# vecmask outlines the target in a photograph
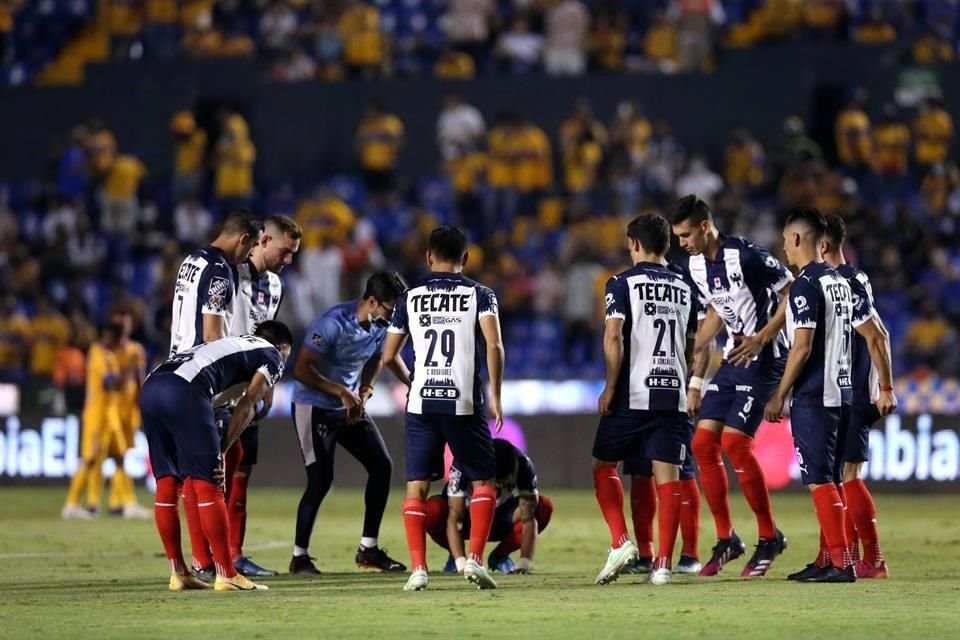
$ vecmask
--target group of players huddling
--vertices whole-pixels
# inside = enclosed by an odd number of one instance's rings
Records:
[[[671,582],[675,541],[682,529],[684,546],[675,571],[711,577],[746,551],[731,522],[725,452],[758,523],[758,544],[741,575],[763,577],[788,543],[776,525],[763,473],[751,447],[762,418],[777,422],[791,393],[791,424],[803,483],[811,490],[822,534],[817,560],[788,578],[813,582],[853,582],[858,577],[887,578],[887,568],[879,546],[873,500],[860,477],[870,425],[894,409],[888,336],[874,308],[868,277],[843,261],[843,220],[808,209],[791,210],[783,233],[785,254],[797,277],[768,252],[743,239],[720,234],[705,203],[691,195],[674,204],[669,220],[657,214],[643,214],[627,225],[626,240],[633,266],[606,283],[603,347],[607,381],[597,405],[601,415],[592,451],[596,497],[611,534],[611,549],[595,583],[608,584],[624,573],[648,573],[651,584]],[[308,545],[321,502],[332,485],[335,447],[340,444],[366,468],[365,511],[356,564],[388,573],[408,570],[379,546],[378,536],[390,489],[392,461],[378,429],[364,407],[384,366],[409,389],[405,420],[406,497],[402,510],[412,568],[404,590],[427,589],[426,535],[450,552],[445,572],[458,572],[481,589],[497,587],[491,572],[530,573],[538,536],[550,521],[554,504],[539,492],[534,462],[513,445],[490,434],[503,426],[500,395],[505,358],[494,292],[462,275],[469,258],[466,235],[457,228],[442,225],[430,234],[426,257],[431,274],[409,289],[397,273],[374,273],[360,299],[341,303],[319,316],[306,331],[294,370],[293,416],[308,481],[297,512],[291,574],[318,574]],[[247,487],[257,455],[257,422],[270,412],[273,389],[295,344],[289,328],[274,319],[283,297],[279,273],[299,249],[301,229],[286,216],[271,216],[262,223],[244,211],[229,214],[216,241],[186,257],[179,271],[174,299],[170,355],[141,385],[140,406],[157,488],[154,517],[171,568],[170,589],[265,590],[249,579],[277,575],[243,555]],[[704,566],[698,556],[699,501],[695,465],[719,538]],[[618,463],[632,476],[631,503],[637,541],[629,539]],[[705,385],[714,341],[724,327],[728,337],[721,366]],[[193,558],[188,566],[180,548],[179,498],[183,498]],[[443,493],[429,498],[431,482],[444,478],[444,448],[449,447],[454,459]],[[686,265],[667,263],[671,230],[690,257]],[[408,339],[412,343],[413,369],[399,355]],[[490,539],[500,542],[484,564],[484,549]],[[654,513],[660,530],[657,552],[653,550]],[[489,377],[488,394],[480,374],[485,362]]]

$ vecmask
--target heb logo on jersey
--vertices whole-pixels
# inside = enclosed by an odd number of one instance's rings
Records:
[[[649,389],[681,390],[683,384],[673,368],[663,368],[655,367],[645,379],[643,384]]]
[[[430,400],[442,400],[455,401],[460,399],[461,394],[454,381],[449,379],[442,380],[427,378],[423,387],[420,391],[420,398]]]

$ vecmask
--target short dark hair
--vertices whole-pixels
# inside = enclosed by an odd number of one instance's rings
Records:
[[[452,262],[458,262],[462,260],[467,248],[467,238],[464,232],[460,229],[456,227],[448,225],[443,225],[436,228],[431,232],[428,243],[428,247],[431,253],[435,254],[440,259]]]
[[[380,271],[373,274],[368,278],[363,295],[364,300],[371,297],[380,302],[392,301],[397,299],[407,288],[407,285],[403,278],[396,271]]]
[[[824,216],[826,224],[826,229],[825,234],[827,239],[833,247],[838,248],[842,246],[846,239],[846,227],[844,219],[839,214],[833,213],[829,213]]]
[[[661,215],[657,213],[647,213],[639,216],[630,222],[627,227],[627,236],[632,240],[638,241],[645,251],[659,255],[665,255],[669,249],[671,229],[667,220]]]
[[[101,338],[106,337],[107,334],[112,334],[118,338],[123,335],[124,331],[123,323],[111,318],[101,322],[98,328],[98,332]]]
[[[517,449],[513,444],[506,440],[501,438],[495,438],[493,442],[495,451],[496,471],[496,479],[500,479],[508,477],[516,471],[518,465],[518,461],[516,453]]]
[[[225,233],[233,235],[246,235],[257,236],[263,230],[263,223],[258,219],[251,212],[246,209],[241,208],[233,211],[228,214],[224,220],[221,227],[221,233]]]
[[[291,331],[284,323],[273,320],[269,320],[260,324],[255,331],[254,335],[262,338],[274,345],[278,347],[285,344],[293,346],[293,337]]]
[[[706,220],[712,220],[712,214],[708,205],[694,194],[690,194],[677,200],[671,207],[669,213],[671,223],[675,225],[688,220],[694,224],[699,224]]]
[[[275,225],[282,231],[284,235],[288,236],[293,239],[297,240],[301,239],[303,234],[301,226],[293,219],[288,216],[281,214],[275,214],[268,217],[264,222],[264,228],[268,225]]]
[[[818,209],[811,207],[794,207],[789,212],[786,221],[785,226],[797,223],[805,224],[813,233],[815,241],[819,241],[823,238],[827,231],[827,223],[823,215]]]

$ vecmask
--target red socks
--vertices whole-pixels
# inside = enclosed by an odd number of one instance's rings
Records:
[[[426,522],[427,518],[426,501],[420,498],[406,498],[403,504],[403,517],[408,547],[411,558],[411,572],[420,569],[427,570],[426,555]]]
[[[247,512],[246,507],[248,483],[252,468],[248,465],[242,465],[237,468],[232,477],[228,479],[228,506],[227,510],[229,522],[229,541],[231,557],[236,561],[243,557],[242,548],[245,535]]]
[[[864,561],[873,566],[877,566],[884,561],[883,555],[880,547],[876,522],[876,508],[871,495],[862,479],[857,479],[843,484],[848,501],[848,514],[855,525],[864,549]]]
[[[843,484],[837,484],[838,492],[844,505],[844,521],[845,535],[848,547],[847,546],[848,553],[852,562],[860,561],[859,539],[846,494],[845,489]]]
[[[722,447],[729,459],[739,480],[744,496],[756,516],[760,538],[769,539],[776,539],[776,530],[772,514],[769,495],[763,472],[753,452],[753,439],[744,434],[729,432],[723,432],[722,437]]]
[[[653,558],[653,528],[654,518],[657,508],[657,490],[653,478],[637,475],[632,475],[631,480],[630,498],[631,502],[631,513],[636,539],[636,543],[641,558]]]
[[[469,544],[469,558],[482,565],[484,550],[492,527],[496,504],[496,488],[492,485],[475,485],[470,505],[471,534]]]
[[[227,578],[234,577],[237,573],[230,555],[228,537],[228,522],[225,503],[222,490],[212,483],[195,478],[190,478],[196,494],[200,521],[204,534],[211,545],[217,574]]]
[[[848,566],[846,537],[844,530],[844,508],[836,484],[826,484],[816,488],[812,492],[816,514],[822,531],[825,536],[833,565],[841,569]]]
[[[814,563],[817,567],[824,567],[831,564],[831,557],[826,538],[822,528],[820,530],[820,544],[819,551]]]
[[[724,466],[721,454],[721,434],[712,432],[706,429],[697,429],[692,442],[692,449],[700,471],[700,480],[704,495],[715,521],[718,539],[729,539],[733,528],[728,495],[728,483],[726,470]]]
[[[155,499],[154,512],[156,526],[165,550],[166,556],[170,564],[171,572],[180,575],[188,575],[186,563],[182,554],[181,539],[181,530],[178,509],[178,502],[180,490],[178,479],[171,475],[157,479],[157,487]]]
[[[681,500],[681,488],[679,480],[662,484],[657,487],[657,492],[659,500],[658,521],[659,542],[657,558],[657,568],[671,568],[673,551],[678,533],[680,522]]]
[[[425,523],[426,532],[436,544],[444,548],[449,550],[449,545],[446,532],[449,509],[446,497],[435,496],[424,502],[426,516]]]
[[[615,465],[603,465],[594,469],[593,474],[596,498],[611,535],[611,546],[616,549],[623,545],[629,538],[623,511],[623,504],[624,500],[622,483]]]
[[[505,557],[517,550],[521,549],[522,545],[524,523],[520,521],[515,522],[512,531],[500,543],[494,550],[491,555],[499,557]],[[552,517],[553,507],[552,501],[542,495],[539,499],[535,513],[535,517],[538,533],[541,533],[548,525]]]
[[[195,568],[202,569],[208,568],[214,564],[214,560],[204,533],[197,505],[197,498],[191,478],[186,478],[182,485],[182,494],[189,535],[191,542],[192,563]]]
[[[681,505],[680,510],[680,526],[682,537],[682,550],[680,554],[694,558],[699,558],[698,549],[700,502],[700,494],[696,479],[679,480],[680,484]]]

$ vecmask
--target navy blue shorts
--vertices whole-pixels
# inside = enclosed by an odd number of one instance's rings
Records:
[[[144,384],[141,394],[141,407],[143,430],[147,438],[152,469],[156,478],[172,476],[182,479],[189,477],[215,483],[214,471],[221,466],[222,459],[220,447],[221,440],[214,414],[212,400],[204,391],[172,373],[161,373],[150,376]]]
[[[637,411],[629,415],[619,415],[601,416],[595,437],[592,454],[595,459],[610,462],[623,461],[640,455],[650,460],[655,460],[678,465],[682,465],[687,455],[687,445],[688,417],[685,413],[673,412]]]
[[[492,437],[484,414],[464,415],[415,414],[407,412],[406,416],[405,433],[406,481],[436,480],[444,476],[444,445],[449,445],[453,457],[466,477],[481,479],[493,479],[497,471]]]
[[[734,428],[750,436],[754,436],[763,419],[763,411],[766,403],[776,390],[784,371],[785,358],[774,359],[768,357],[755,361],[745,368],[724,362],[705,389],[699,414],[699,420],[713,420]]]
[[[845,413],[840,407],[804,406],[793,405],[790,416],[792,432],[803,484],[824,484],[838,482],[837,453],[838,435]]]
[[[623,461],[623,473],[629,475],[636,475],[646,477],[652,477],[653,473],[651,460],[645,456],[643,452],[638,450],[634,455],[628,458]],[[685,480],[694,479],[696,476],[696,465],[693,455],[685,455],[680,468],[680,479]],[[690,451],[694,429],[693,420],[688,418],[686,424],[684,443],[686,446],[686,452]]]
[[[490,534],[487,541],[500,541],[512,534],[514,526],[514,517],[516,510],[519,506],[519,499],[516,495],[506,500],[496,508]],[[469,507],[465,511],[461,528],[462,538],[465,540],[470,538],[470,522]]]
[[[869,433],[871,428],[881,417],[875,404],[854,404],[849,409],[849,415],[842,444],[841,455],[843,462],[859,463],[869,460]]]

